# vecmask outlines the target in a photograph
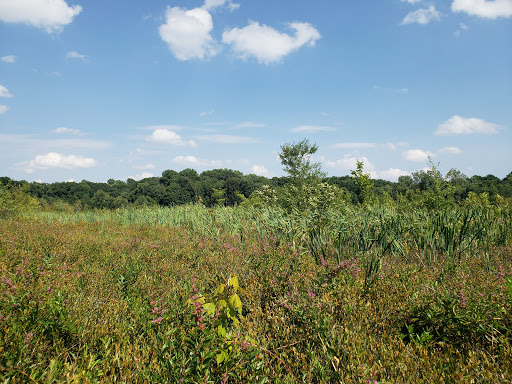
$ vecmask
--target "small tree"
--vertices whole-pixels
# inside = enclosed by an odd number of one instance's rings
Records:
[[[311,163],[311,157],[318,150],[318,146],[315,144],[311,145],[307,139],[304,139],[298,143],[285,144],[281,146],[281,151],[279,155],[284,171],[287,172],[296,186],[300,186],[307,182],[318,181],[327,175],[323,172],[322,173],[320,163]]]
[[[356,160],[356,171],[352,170],[351,174],[355,182],[359,189],[360,203],[366,203],[370,202],[372,198],[372,194],[373,182],[371,179],[370,174],[364,171],[364,165],[363,161]]]

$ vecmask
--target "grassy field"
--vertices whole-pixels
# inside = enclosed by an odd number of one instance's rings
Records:
[[[0,379],[7,383],[121,382],[188,383],[471,383],[512,383],[512,213],[509,206],[455,208],[437,212],[396,207],[349,208],[312,218],[290,216],[278,210],[245,208],[223,208],[207,209],[196,205],[171,208],[70,213],[40,213],[34,218],[0,222]]]

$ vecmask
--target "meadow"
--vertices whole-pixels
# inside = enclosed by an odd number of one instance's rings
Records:
[[[277,207],[205,207],[198,205],[161,208],[102,210],[70,213],[40,212],[31,217],[0,220],[0,379],[5,383],[97,383],[101,382],[158,383],[512,383],[512,209],[510,205],[473,203],[434,211],[399,204],[356,206],[325,210],[320,217],[292,215]]]

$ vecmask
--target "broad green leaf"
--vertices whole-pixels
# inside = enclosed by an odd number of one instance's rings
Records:
[[[218,335],[221,337],[226,337],[226,329],[221,325],[219,325],[218,328]]]
[[[238,278],[237,276],[233,276],[229,279],[228,284],[234,288],[235,292],[237,291],[239,287]]]
[[[225,284],[220,284],[215,291],[214,295],[219,295],[223,293],[226,287]]]
[[[229,299],[229,304],[233,307],[240,310],[242,309],[242,303],[239,296],[235,293],[236,294],[231,295]]]
[[[208,315],[212,315],[215,311],[216,307],[215,308],[215,304],[211,303],[207,303],[203,305],[203,308],[207,311]]]
[[[217,305],[219,309],[226,308],[228,305],[226,301],[222,299],[217,302]]]

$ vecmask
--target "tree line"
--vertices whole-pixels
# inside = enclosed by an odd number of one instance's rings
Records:
[[[498,199],[510,199],[512,195],[512,171],[503,180],[493,175],[468,177],[458,170],[453,169],[443,176],[439,171],[437,165],[430,161],[428,170],[420,170],[408,176],[402,176],[395,182],[370,178],[362,162],[357,162],[357,169],[352,171],[351,175],[327,177],[321,170],[319,164],[311,164],[309,158],[318,148],[305,140],[298,143],[282,145],[280,155],[286,176],[269,178],[252,174],[245,175],[239,171],[228,169],[217,169],[205,171],[201,173],[189,168],[181,171],[165,170],[161,176],[147,178],[137,181],[131,178],[125,181],[110,179],[104,184],[91,181],[43,183],[12,180],[8,177],[0,177],[0,184],[4,188],[22,188],[26,193],[40,202],[43,206],[59,210],[112,209],[134,206],[173,206],[192,203],[198,203],[208,207],[221,205],[234,206],[262,201],[269,203],[273,196],[276,201],[284,194],[289,196],[280,201],[297,201],[292,195],[327,193],[335,196],[345,203],[360,204],[371,201],[409,201],[432,208],[439,208],[447,204],[458,204],[472,196],[483,196],[491,201]],[[311,187],[324,185],[320,189]]]

